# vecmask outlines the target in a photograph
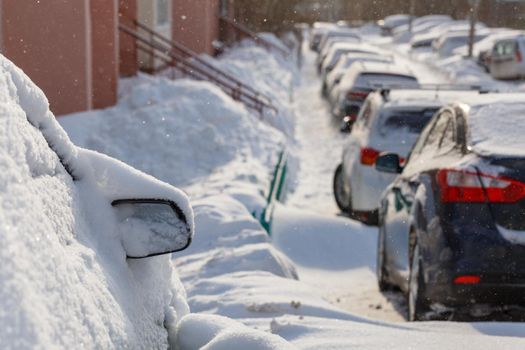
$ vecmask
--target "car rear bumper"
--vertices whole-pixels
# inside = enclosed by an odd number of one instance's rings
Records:
[[[439,303],[451,307],[465,306],[477,304],[484,304],[494,306],[516,305],[525,306],[525,283],[508,283],[504,284],[496,283],[486,283],[480,282],[479,284],[471,285],[458,285],[450,284],[428,285],[426,295],[428,299],[435,303]]]

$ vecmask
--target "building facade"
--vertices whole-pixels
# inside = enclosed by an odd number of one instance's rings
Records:
[[[134,21],[138,20],[169,39],[176,40],[197,53],[214,54],[214,42],[218,40],[220,35],[218,14],[222,11],[227,11],[232,0],[52,0],[28,1],[0,0],[0,52],[23,70],[44,92],[49,100],[51,110],[57,115],[111,106],[116,103],[119,76],[134,76],[139,69],[158,64],[151,57],[138,51],[136,42],[133,38],[119,31],[119,22],[136,30]]]

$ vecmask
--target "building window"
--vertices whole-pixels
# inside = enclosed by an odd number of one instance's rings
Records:
[[[169,18],[170,8],[169,4],[170,0],[156,0],[156,25],[159,26],[167,25],[169,22]]]

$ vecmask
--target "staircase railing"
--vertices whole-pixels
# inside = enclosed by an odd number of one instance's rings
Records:
[[[248,108],[258,112],[261,117],[264,115],[264,110],[269,110],[277,113],[277,109],[271,102],[270,98],[264,95],[225,72],[207,62],[192,51],[184,46],[169,39],[156,32],[142,23],[135,21],[136,26],[148,34],[145,35],[137,30],[123,24],[119,24],[119,30],[135,39],[137,45],[137,49],[146,53],[155,59],[164,63],[157,69],[153,68],[151,72],[156,74],[160,70],[170,67],[175,69],[183,75],[188,76],[194,79],[208,81],[216,85],[234,99],[244,104]]]

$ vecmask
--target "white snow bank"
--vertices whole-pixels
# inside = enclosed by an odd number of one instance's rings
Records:
[[[68,132],[73,140],[82,146],[102,152],[128,163],[171,184],[186,186],[193,182],[202,184],[203,178],[234,161],[244,167],[244,172],[254,176],[251,182],[261,186],[266,185],[269,170],[259,173],[261,167],[270,169],[276,161],[279,145],[285,142],[283,137],[279,132],[259,121],[240,104],[232,100],[216,87],[208,83],[183,80],[173,81],[163,78],[153,78],[139,77],[129,94],[120,101],[117,106],[104,110],[77,114],[59,118],[60,122]]]
[[[177,190],[110,158],[76,148],[70,141],[49,110],[47,100],[41,90],[33,84],[25,74],[0,55],[0,286],[0,349],[41,348],[166,348],[169,334],[163,324],[170,325],[187,312],[187,307],[168,256],[138,261],[127,261],[111,200],[123,195],[144,195],[175,199],[192,222],[192,216],[186,196]],[[63,165],[75,175],[75,182]]]
[[[214,315],[190,314],[182,319],[177,328],[178,346],[182,349],[223,350],[280,350],[295,349],[297,348],[277,336],[253,329],[247,327],[241,323],[228,318]]]
[[[521,338],[525,329],[522,324],[502,323],[490,323],[482,324],[478,330],[475,323],[473,328],[467,324],[461,324],[449,322],[429,322],[400,325],[373,325],[355,322],[309,317],[300,318],[292,316],[286,316],[275,319],[271,326],[272,333],[279,335],[298,347],[307,350],[320,349],[343,350],[356,348],[361,349],[390,349],[394,350],[419,349],[439,350],[444,349],[481,349],[519,349],[525,347],[525,339]],[[500,328],[505,328],[508,332],[500,332],[509,336],[488,335],[492,333],[484,330],[485,326],[487,329]]]
[[[469,143],[475,151],[482,155],[493,154],[508,156],[525,156],[525,139],[523,136],[525,132],[525,103],[522,102],[508,103],[494,103],[472,107],[469,114]]]
[[[293,115],[291,107],[292,91],[297,79],[297,68],[295,64],[295,60],[284,57],[278,54],[271,54],[264,48],[255,44],[250,40],[244,40],[230,50],[221,55],[215,64],[225,71],[233,75],[262,94],[269,97],[274,105],[278,108],[278,113],[265,113],[264,120],[283,132],[289,137],[293,137],[294,130],[293,126],[294,124]],[[269,33],[265,37],[266,39],[273,38],[272,42],[282,42]]]

